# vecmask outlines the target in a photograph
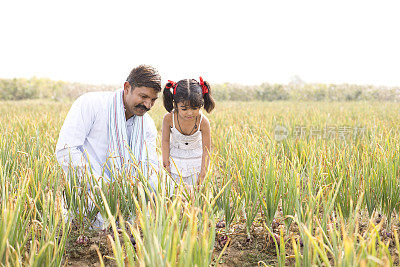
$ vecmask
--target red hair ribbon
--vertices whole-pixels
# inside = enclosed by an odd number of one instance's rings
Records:
[[[173,93],[175,96],[176,92],[177,83],[174,82],[170,80],[169,79],[167,84],[170,84],[170,86],[167,85],[166,88],[168,89],[173,88],[173,90],[174,88]]]
[[[208,88],[205,84],[202,77],[200,75],[199,80],[200,78],[200,84],[202,88],[202,91],[203,95],[207,93],[208,93]]]

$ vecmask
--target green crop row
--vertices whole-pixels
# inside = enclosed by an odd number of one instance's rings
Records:
[[[276,251],[273,261],[280,266],[291,264],[298,266],[327,265],[349,266],[354,265],[375,266],[399,264],[399,240],[398,235],[400,200],[400,187],[399,104],[388,102],[378,105],[368,102],[334,102],[329,104],[310,102],[219,102],[216,111],[209,115],[212,131],[212,156],[211,165],[203,187],[192,194],[183,187],[176,188],[173,195],[165,173],[159,173],[159,183],[155,192],[149,188],[146,178],[140,172],[133,178],[125,173],[115,174],[116,179],[110,183],[94,179],[89,170],[79,177],[73,172],[64,175],[54,158],[54,150],[60,128],[71,103],[23,101],[19,102],[2,102],[0,109],[0,195],[1,199],[0,238],[0,266],[60,266],[66,263],[68,237],[74,230],[84,234],[97,212],[101,213],[111,231],[108,237],[114,255],[99,255],[100,264],[110,261],[119,266],[131,265],[146,266],[205,266],[217,264],[224,255],[229,242],[216,255],[215,242],[217,236],[225,235],[229,241],[234,235],[238,224],[243,224],[248,239],[253,239],[253,227],[261,225]],[[159,103],[150,113],[160,132],[163,110]],[[224,229],[217,230],[216,223],[222,219],[225,223]],[[64,204],[70,215],[67,219],[63,213]],[[136,239],[136,247],[131,242],[131,237]],[[71,217],[78,229],[72,227]]]

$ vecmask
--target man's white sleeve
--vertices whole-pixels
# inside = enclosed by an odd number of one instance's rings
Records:
[[[149,182],[152,184],[153,188],[158,184],[158,179],[157,175],[160,169],[157,151],[157,130],[155,126],[154,122],[151,118],[147,123],[147,127],[146,133],[145,140],[148,163],[150,173],[149,174]]]
[[[86,158],[83,153],[82,147],[89,133],[95,118],[93,110],[87,101],[87,95],[83,95],[74,102],[69,111],[60,132],[58,141],[56,147],[56,157],[59,163],[62,167],[64,171],[68,172],[68,168],[71,167],[75,169],[80,168],[84,168],[87,163]]]

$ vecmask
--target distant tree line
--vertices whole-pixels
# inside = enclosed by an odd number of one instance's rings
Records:
[[[70,99],[74,99],[85,92],[94,91],[103,91],[114,90],[118,87],[110,85],[93,85],[60,81],[55,81],[45,78],[37,78],[36,77],[29,79],[22,78],[6,79],[0,79],[0,100],[12,100],[35,99],[51,99],[55,100]]]
[[[367,100],[382,101],[393,101],[400,102],[400,87],[390,87],[366,85],[338,84],[317,84],[305,83],[273,84],[265,83],[255,86],[248,86],[236,84],[224,83],[226,84],[217,84],[212,87],[214,96],[217,100],[250,101],[256,100],[263,101],[295,100],[304,101],[363,101]]]
[[[236,101],[271,101],[288,100],[311,101],[362,101],[366,100],[385,101],[393,101],[400,102],[400,87],[390,87],[363,85],[341,84],[315,84],[300,82],[292,82],[288,84],[274,84],[264,83],[260,85],[252,86],[228,83],[212,85],[212,92],[215,99],[219,101],[227,100]],[[49,80],[51,79],[35,78],[28,79],[18,78],[12,79],[0,79],[0,100],[44,99],[62,100],[67,99],[74,99],[85,92],[94,91],[106,91],[115,90],[120,86],[114,85],[93,85]]]

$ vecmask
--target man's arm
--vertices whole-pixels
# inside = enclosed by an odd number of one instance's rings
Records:
[[[56,158],[66,173],[70,167],[77,169],[84,169],[87,164],[87,161],[82,149],[85,140],[89,133],[95,119],[95,115],[91,106],[87,101],[87,95],[83,95],[74,102],[69,111],[60,132],[58,141],[56,147]]]

